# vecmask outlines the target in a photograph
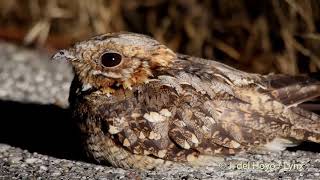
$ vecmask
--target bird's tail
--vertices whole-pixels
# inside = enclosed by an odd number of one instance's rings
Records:
[[[297,140],[306,141],[310,141],[320,143],[320,116],[308,110],[312,110],[316,112],[320,112],[320,104],[315,103],[320,96],[320,72],[307,75],[292,76],[284,75],[270,75],[266,76],[270,89],[274,89],[270,93],[271,96],[283,104],[293,112],[288,115],[292,125],[290,132],[286,135]],[[310,102],[311,100],[312,104],[305,105],[304,103]]]
[[[294,108],[290,108],[295,112],[294,119],[293,117],[294,124],[291,128],[290,134],[289,136],[295,139],[305,141],[309,141],[317,143],[320,143],[320,116],[315,113],[308,111],[305,110],[298,107],[292,107]]]

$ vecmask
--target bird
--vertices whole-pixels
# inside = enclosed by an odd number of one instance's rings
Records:
[[[265,75],[250,73],[239,70],[217,61],[176,53],[156,40],[148,36],[140,34],[127,32],[114,32],[93,37],[87,40],[76,43],[69,48],[60,50],[51,57],[56,61],[66,61],[72,64],[75,76],[71,84],[69,98],[70,109],[74,122],[78,125],[85,150],[89,157],[100,164],[110,164],[115,167],[141,169],[147,170],[169,166],[175,164],[184,164],[194,166],[204,166],[214,161],[216,157],[223,157],[235,155],[241,153],[253,153],[276,152],[284,150],[288,147],[295,146],[304,141],[320,143],[320,116],[299,106],[299,104],[312,100],[320,96],[320,83],[318,79],[305,75],[292,76],[283,74],[269,74]]]

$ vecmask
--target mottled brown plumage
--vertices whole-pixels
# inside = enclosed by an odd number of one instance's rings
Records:
[[[196,165],[204,165],[211,161],[210,157],[235,154],[241,152],[257,152],[282,150],[301,141],[311,141],[320,143],[320,117],[314,113],[301,109],[297,105],[320,95],[320,82],[305,76],[292,77],[284,75],[261,75],[248,73],[240,71],[218,62],[175,53],[163,45],[149,37],[131,33],[111,33],[93,38],[87,41],[78,43],[69,49],[58,52],[52,59],[66,59],[72,63],[75,73],[75,77],[72,83],[69,99],[74,118],[79,126],[83,135],[85,147],[89,156],[101,163],[108,162],[117,167],[149,169],[177,162],[181,162]]]

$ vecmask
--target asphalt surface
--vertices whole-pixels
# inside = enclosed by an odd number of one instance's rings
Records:
[[[181,165],[166,169],[159,169],[152,171],[127,170],[94,164],[87,160],[82,150],[76,128],[70,119],[67,100],[70,83],[72,79],[72,71],[69,65],[64,62],[50,62],[48,54],[33,50],[29,50],[6,43],[0,41],[0,162],[0,179],[280,179],[320,179],[320,146],[312,143],[307,143],[292,150],[279,153],[273,153],[262,155],[256,155],[244,154],[225,158],[222,162],[209,167],[193,168]]]

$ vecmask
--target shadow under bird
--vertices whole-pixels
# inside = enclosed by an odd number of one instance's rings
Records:
[[[99,163],[110,163],[114,166],[128,168],[151,169],[179,163],[183,163],[195,166],[207,165],[213,162],[216,157],[235,154],[243,152],[260,153],[271,151],[280,151],[304,141],[320,143],[320,119],[319,115],[296,106],[320,96],[320,82],[314,78],[302,75],[298,76],[278,75],[262,75],[243,72],[218,62],[176,53],[152,38],[143,35],[131,33],[111,33],[94,37],[86,41],[77,43],[68,49],[61,50],[53,56],[53,60],[66,60],[72,64],[75,75],[70,91],[69,101],[74,120],[78,125],[81,132],[85,149],[88,155]]]

